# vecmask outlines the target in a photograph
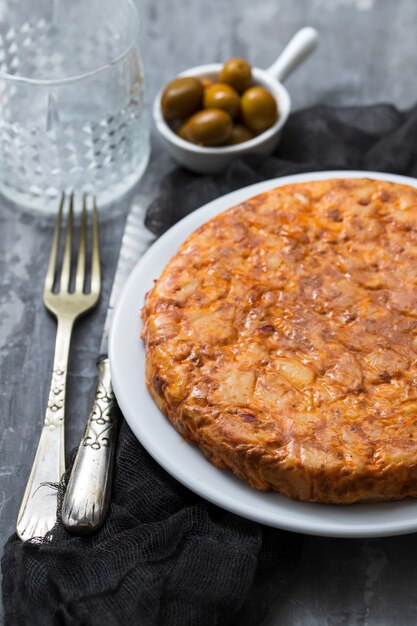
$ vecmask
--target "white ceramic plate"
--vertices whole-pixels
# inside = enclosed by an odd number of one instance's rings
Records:
[[[309,534],[339,537],[371,537],[406,534],[417,530],[417,501],[410,499],[397,502],[341,506],[304,503],[291,500],[276,493],[258,492],[226,470],[219,470],[209,463],[195,446],[184,441],[160,411],[149,395],[144,382],[144,350],[140,337],[141,324],[140,313],[145,294],[187,236],[202,224],[217,214],[255,195],[284,184],[340,177],[367,177],[417,186],[417,179],[388,174],[354,171],[329,171],[283,177],[249,186],[216,199],[183,219],[156,241],[139,262],[128,279],[115,312],[110,338],[110,362],[114,388],[121,410],[135,435],[156,461],[178,480],[192,490],[217,505],[242,516],[271,526]]]

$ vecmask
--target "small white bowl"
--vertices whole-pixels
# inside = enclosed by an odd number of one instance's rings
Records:
[[[276,148],[281,136],[281,132],[290,112],[291,106],[290,97],[282,82],[315,47],[318,41],[318,34],[316,30],[310,27],[305,27],[296,33],[275,63],[266,70],[252,68],[254,83],[266,88],[276,99],[279,113],[278,119],[272,127],[248,141],[236,145],[216,147],[204,147],[196,145],[183,139],[177,135],[163,117],[161,105],[162,89],[156,96],[153,107],[153,116],[156,127],[169,153],[182,165],[194,172],[208,174],[222,171],[233,158],[246,154],[269,154]],[[189,76],[196,76],[213,80],[217,80],[222,67],[221,63],[194,67],[181,73],[178,77]]]

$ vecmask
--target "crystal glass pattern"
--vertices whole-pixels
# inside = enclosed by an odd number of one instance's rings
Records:
[[[16,0],[0,0],[0,192],[16,202],[41,210],[56,210],[57,199],[62,190],[76,189],[96,193],[100,204],[111,202],[133,185],[142,175],[149,158],[149,127],[145,101],[144,80],[139,48],[139,19],[135,5],[129,0]]]

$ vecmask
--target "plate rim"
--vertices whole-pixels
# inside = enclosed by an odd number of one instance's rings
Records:
[[[291,512],[278,520],[261,510],[254,511],[253,506],[243,502],[236,503],[221,493],[216,492],[208,485],[181,471],[161,453],[161,449],[141,428],[125,389],[119,361],[118,346],[123,327],[122,320],[131,290],[142,277],[142,267],[146,265],[153,254],[171,240],[176,242],[176,249],[199,226],[214,216],[241,202],[271,189],[292,183],[337,178],[367,178],[408,185],[417,188],[417,178],[383,172],[356,170],[325,170],[294,174],[258,182],[238,189],[223,195],[205,204],[180,220],[156,240],[139,260],[127,279],[114,310],[109,339],[109,357],[113,387],[121,410],[128,424],[135,436],[156,462],[172,476],[189,489],[203,498],[224,509],[253,521],[284,530],[319,536],[346,538],[363,538],[393,536],[411,533],[417,531],[417,502],[411,501],[411,505],[415,505],[416,511],[415,520],[404,519],[394,522],[366,523],[353,527],[348,524],[330,522],[323,519],[318,522],[311,521],[304,522],[296,517],[291,517]],[[243,484],[245,490],[250,489],[251,493],[262,494],[231,474],[229,470],[214,469],[219,472],[225,472],[226,480],[238,481]],[[349,507],[378,506],[390,505],[399,508],[406,500],[383,503],[346,505]],[[345,505],[325,505],[317,503],[305,503],[288,499],[290,508],[292,503],[317,507],[337,507]],[[195,445],[185,441],[180,444],[188,446],[209,463]],[[140,303],[136,310],[136,318],[139,319]],[[167,420],[170,429],[178,436],[179,435]],[[273,492],[265,492],[272,495],[287,498]],[[155,404],[156,411],[167,419]]]

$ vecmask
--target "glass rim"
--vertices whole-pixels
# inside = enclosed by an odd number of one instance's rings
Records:
[[[59,86],[79,81],[96,75],[106,71],[115,66],[128,56],[134,47],[137,36],[139,32],[140,19],[139,12],[133,0],[123,0],[132,10],[135,17],[134,33],[132,39],[123,51],[119,55],[109,62],[101,65],[91,70],[75,75],[59,79],[44,79],[30,78],[25,76],[21,76],[0,70],[0,80],[6,80],[12,82],[29,84],[43,86]]]

